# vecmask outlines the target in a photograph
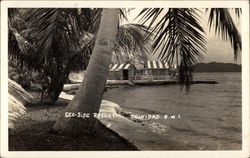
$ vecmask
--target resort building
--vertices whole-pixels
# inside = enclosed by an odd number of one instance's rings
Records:
[[[108,76],[108,80],[134,80],[134,75],[136,71],[136,69],[134,65],[130,64],[111,64],[110,67],[109,75]]]
[[[176,72],[176,64],[174,67],[170,67],[167,63],[160,61],[147,61],[144,66],[144,68],[138,69],[132,64],[111,64],[110,66],[110,70],[108,78],[108,80],[173,80]]]
[[[137,72],[135,78],[137,80],[171,80],[173,79],[176,71],[176,66],[174,67],[170,67],[167,63],[160,61],[147,61],[145,64],[143,69],[137,70]]]

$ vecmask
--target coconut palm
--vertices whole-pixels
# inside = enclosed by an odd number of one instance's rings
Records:
[[[15,50],[10,51],[10,54],[18,60],[23,59],[21,61],[27,64],[29,68],[39,71],[39,74],[42,81],[42,84],[48,95],[43,101],[48,104],[53,104],[57,99],[63,88],[63,84],[65,83],[68,76],[71,71],[78,71],[86,68],[95,43],[96,33],[100,20],[102,9],[72,9],[52,8],[46,9],[30,9],[22,11],[20,18],[27,23],[27,29],[14,29],[18,26],[13,26],[10,21],[10,32],[12,36],[16,37],[15,40],[10,40],[10,49],[15,48]],[[149,32],[143,25],[127,24],[120,26],[119,32],[113,55],[117,58],[121,53],[125,53],[134,58],[147,58],[148,50],[146,47],[147,42],[143,36]],[[124,9],[120,9],[120,19],[126,19],[126,13]],[[11,9],[10,13],[14,13]],[[12,44],[16,44],[15,47]]]
[[[72,48],[79,47],[76,43],[76,41],[81,42],[76,36],[72,35],[77,33],[75,27],[80,26],[76,24],[73,14],[75,13],[75,10],[69,9],[64,10],[59,13],[59,9],[22,9],[22,12],[20,16],[21,20],[26,22],[27,26],[27,29],[16,29],[12,22],[9,23],[10,32],[15,38],[12,43],[10,39],[9,45],[17,43],[16,46],[11,48],[15,50],[10,51],[11,58],[16,58],[19,62],[24,63],[32,70],[39,71],[42,82],[44,84],[44,80],[49,81],[49,85],[46,89],[48,94],[47,102],[52,102],[57,99],[63,87],[64,81],[70,71],[70,61],[74,59],[72,53]],[[45,16],[47,11],[47,15],[60,15],[58,18],[61,18],[62,15],[61,14],[69,15],[62,19],[55,21],[55,16],[51,17]],[[67,32],[66,29],[72,26],[76,26]],[[29,15],[31,14],[40,20],[37,20]],[[57,23],[62,22],[60,26],[61,27],[57,27]],[[55,36],[51,35],[51,32],[53,32]],[[46,25],[49,20],[50,24]],[[46,32],[42,30],[44,28]],[[38,27],[34,27],[37,25]],[[61,21],[66,20],[63,22]]]
[[[60,131],[72,134],[75,133],[91,132],[93,130],[96,120],[93,116],[93,113],[98,113],[99,111],[102,98],[109,70],[109,66],[111,62],[112,51],[113,51],[118,31],[118,27],[119,15],[118,17],[119,9],[104,9],[102,13],[101,21],[97,35],[95,44],[91,58],[88,66],[86,71],[85,78],[82,83],[77,93],[62,114],[60,118],[56,123],[53,128],[54,131]],[[68,111],[85,113],[90,114],[90,118],[65,118],[64,113]]]

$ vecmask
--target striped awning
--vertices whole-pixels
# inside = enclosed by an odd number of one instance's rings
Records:
[[[169,66],[167,62],[166,63],[161,61],[147,61],[145,65],[145,68],[150,69],[169,69]]]
[[[128,69],[131,64],[111,64],[110,67],[110,71],[117,71],[124,70]]]

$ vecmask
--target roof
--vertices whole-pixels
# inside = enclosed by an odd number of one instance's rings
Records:
[[[147,61],[145,65],[145,68],[150,69],[169,69],[169,66],[167,62],[157,61]]]
[[[115,71],[126,70],[133,64],[111,64],[110,67],[110,71]]]

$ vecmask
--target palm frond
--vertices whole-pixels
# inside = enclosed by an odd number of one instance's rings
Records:
[[[209,23],[210,30],[211,29],[213,23],[215,28],[215,33],[222,37],[222,39],[226,41],[229,40],[234,50],[234,56],[236,61],[237,59],[238,53],[241,51],[242,47],[241,40],[241,36],[237,29],[231,16],[228,9],[224,8],[214,8],[210,9],[208,24]],[[235,11],[237,16],[238,16],[241,14],[241,10],[240,9],[236,9]]]
[[[74,72],[78,72],[84,70],[86,70],[90,57],[92,53],[92,51],[94,47],[95,42],[95,38],[94,37],[86,41],[84,42],[86,43],[82,43],[81,48],[80,46],[76,52],[68,59],[71,64],[71,70]]]
[[[92,8],[94,9],[88,8],[81,8],[80,11],[79,15],[76,17],[81,28],[83,32],[87,33],[95,34],[97,32],[100,22],[101,15],[102,11],[102,8]]]
[[[242,12],[241,8],[236,8],[234,9],[235,11],[235,15],[239,18],[241,16]]]
[[[41,42],[37,44],[40,46],[40,53],[41,51],[40,59],[44,59],[45,57],[49,56],[48,52],[56,53],[54,54],[50,54],[50,56],[57,56],[57,50],[61,48],[65,51],[66,53],[68,49],[72,49],[76,46],[79,45],[79,38],[82,34],[81,35],[81,30],[78,17],[78,13],[77,9],[63,8],[45,8],[41,9],[33,9],[28,13],[24,19],[29,19],[31,14],[35,17],[32,21],[32,27],[37,29],[35,31],[37,39]],[[59,48],[59,43],[62,44]]]
[[[198,9],[176,8],[165,9],[159,8],[151,8],[149,9],[143,9],[139,16],[141,16],[140,22],[144,23],[149,22],[149,28],[152,27],[154,41],[153,46],[153,54],[157,54],[159,59],[168,62],[171,66],[174,62],[174,59],[180,58],[181,63],[178,71],[180,76],[179,81],[182,86],[185,85],[187,91],[189,89],[190,81],[192,77],[192,71],[190,67],[194,64],[200,61],[204,58],[203,54],[206,50],[205,46],[206,40],[204,36],[204,31],[199,22]]]
[[[14,28],[18,31],[20,31],[28,28],[28,24],[23,20],[22,21],[22,16],[21,18],[23,10],[22,9],[12,8],[8,8],[8,26],[12,28]]]
[[[36,48],[28,41],[15,29],[9,26],[9,40],[8,44],[9,56],[11,60],[18,60],[20,65],[21,66],[25,64],[29,67],[33,69],[37,69],[38,70],[40,66],[38,66],[36,56],[38,56]]]
[[[18,46],[21,51],[19,52],[23,54],[23,55],[27,55],[31,53],[34,53],[35,51],[34,49],[28,41],[24,39],[22,35],[20,35],[16,29],[12,28],[10,28],[11,32],[14,36],[17,42]]]
[[[25,63],[30,69],[37,70],[44,69],[52,60],[57,60],[59,65],[65,65],[72,56],[79,50],[82,42],[88,35],[80,26],[79,13],[77,9],[63,8],[44,8],[42,9],[25,9],[17,10],[21,13],[21,20],[26,21],[29,27],[19,31],[15,29],[10,29],[9,47],[11,51],[11,56],[20,61],[21,64]],[[81,17],[82,20],[87,17]],[[15,28],[19,26],[14,25]]]
[[[8,11],[8,18],[10,23],[14,23],[16,19],[17,15],[16,17],[17,13],[17,9],[15,8],[9,8]]]
[[[128,21],[128,18],[127,17],[130,10],[129,10],[125,8],[120,8],[119,11],[119,18],[122,23],[123,20]]]
[[[146,26],[138,24],[124,24],[126,25],[121,25],[118,32],[117,39],[113,55],[116,62],[118,62],[125,63],[130,61],[131,63],[138,64],[141,62],[147,61],[148,59],[148,55],[150,51],[149,40],[145,37],[150,33]]]
[[[112,58],[112,62],[117,63],[132,63],[136,65],[139,65],[144,62],[148,60],[148,55],[150,51],[149,41],[144,38],[149,34],[149,32],[146,26],[141,25],[137,24],[127,24],[119,26],[119,30],[115,46],[115,50],[114,50]],[[95,36],[93,35],[87,40],[82,40],[84,41],[75,53],[69,60],[74,61],[73,64],[72,70],[76,72],[86,68],[91,54],[92,54],[92,50],[94,46],[95,40]],[[86,61],[84,63],[80,64],[79,60],[84,61]]]

